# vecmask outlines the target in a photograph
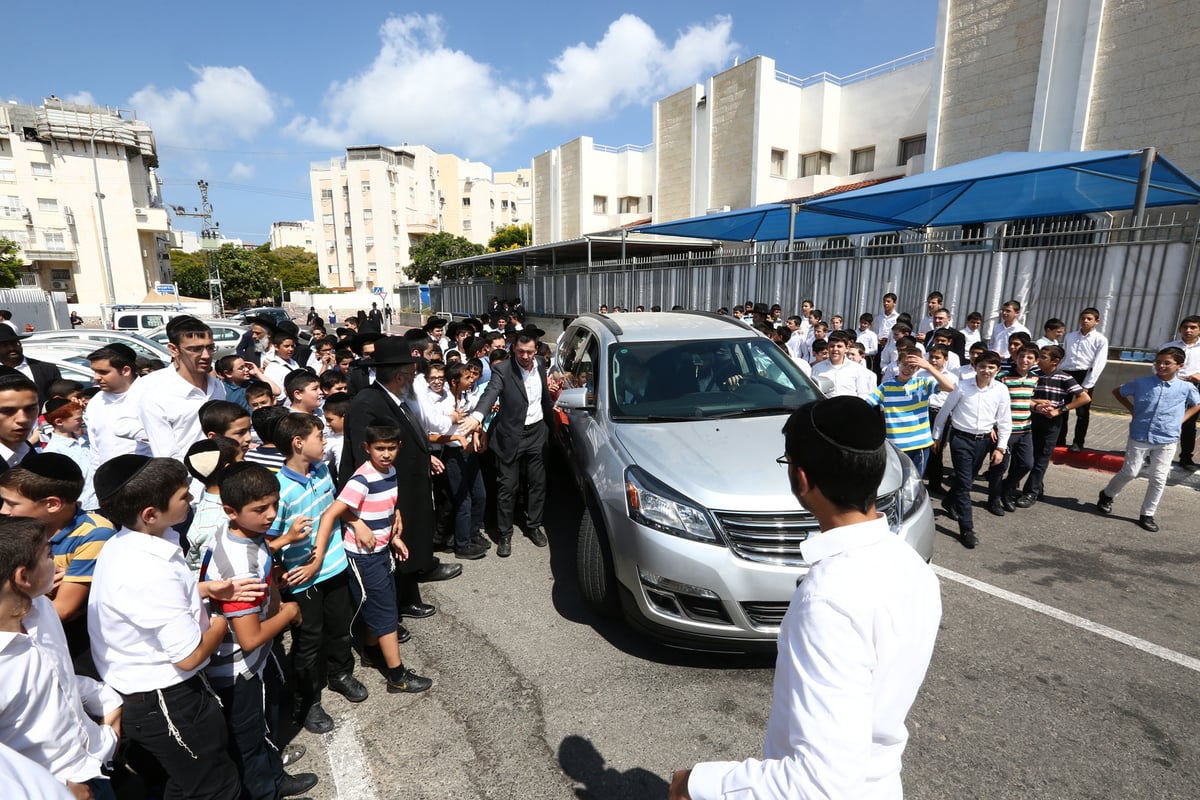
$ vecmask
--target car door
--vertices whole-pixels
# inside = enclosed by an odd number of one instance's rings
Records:
[[[551,371],[554,378],[563,389],[586,388],[593,398],[596,390],[596,377],[595,370],[598,363],[599,344],[594,335],[584,326],[575,326],[568,329],[563,337],[558,357]],[[556,412],[553,428],[556,439],[572,465],[578,467],[583,466],[578,458],[581,444],[585,445],[584,452],[588,449],[585,442],[587,429],[594,424],[593,411],[574,409],[569,411],[561,410]]]

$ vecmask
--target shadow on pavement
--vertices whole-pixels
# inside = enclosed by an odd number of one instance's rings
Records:
[[[559,763],[564,772],[582,786],[575,788],[575,796],[581,800],[641,800],[645,798],[665,797],[669,786],[665,779],[645,769],[635,768],[623,772],[605,767],[605,760],[589,740],[578,736],[567,736],[561,743],[558,750]]]

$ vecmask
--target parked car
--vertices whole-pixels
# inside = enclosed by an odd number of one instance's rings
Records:
[[[230,317],[230,321],[242,323],[249,317],[265,317],[271,320],[275,324],[284,321],[291,321],[291,316],[286,309],[279,307],[253,307],[240,310],[237,314]]]
[[[171,354],[164,345],[155,342],[134,333],[102,329],[68,329],[64,330],[36,332],[23,339],[23,343],[26,348],[32,347],[36,343],[55,341],[77,342],[86,347],[85,354],[100,348],[110,342],[119,342],[130,346],[138,356],[157,359],[169,364],[172,360]]]
[[[622,615],[636,627],[668,645],[743,651],[773,648],[793,591],[808,570],[800,547],[818,523],[792,496],[784,468],[774,461],[783,450],[782,425],[792,410],[822,395],[778,346],[731,318],[701,313],[624,314],[618,319],[589,313],[576,318],[564,333],[553,371],[567,386],[558,397],[555,433],[586,504],[578,534],[577,579],[585,601],[603,614]],[[928,560],[932,555],[934,524],[928,497],[910,460],[889,444],[887,467],[876,504],[894,530]]]
[[[158,307],[141,308],[136,306],[124,308],[118,307],[113,310],[112,329],[142,334],[165,325],[174,317],[192,315],[192,312]]]
[[[203,320],[212,330],[214,343],[218,346],[213,356],[214,361],[226,355],[236,354],[236,348],[242,336],[247,329],[244,325],[228,320],[218,320],[207,319]],[[147,332],[146,338],[158,343],[165,348],[168,342],[168,337],[165,326]]]
[[[23,348],[26,356],[52,365],[58,368],[62,378],[79,382],[85,389],[95,383],[95,377],[88,360],[84,356],[67,351],[53,348],[42,349]]]

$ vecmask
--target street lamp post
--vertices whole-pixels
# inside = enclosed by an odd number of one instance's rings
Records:
[[[118,126],[107,126],[94,130],[89,137],[89,141],[92,159],[98,222],[101,239],[103,265],[105,273],[108,305],[115,304],[115,286],[112,269],[103,204],[105,196],[101,190],[96,144],[96,137],[103,132],[120,130]]]

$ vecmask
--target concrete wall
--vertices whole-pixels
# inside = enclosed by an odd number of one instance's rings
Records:
[[[584,232],[581,228],[580,219],[583,212],[582,205],[585,201],[590,207],[591,197],[582,198],[583,184],[583,159],[585,148],[591,150],[591,140],[587,137],[580,137],[561,146],[559,171],[560,177],[559,204],[561,218],[559,239],[564,240],[576,239]]]
[[[756,57],[711,78],[708,100],[712,123],[711,148],[710,207],[727,205],[732,209],[743,208],[753,204],[751,178],[754,174],[756,142],[755,135],[757,117],[760,112],[758,101],[758,84],[762,76],[762,57]],[[657,220],[667,219],[659,213]]]
[[[659,219],[677,219],[689,217],[694,213],[692,205],[693,188],[693,159],[695,152],[695,137],[696,105],[704,91],[700,86],[692,86],[660,100],[655,105],[656,179],[654,214]]]

